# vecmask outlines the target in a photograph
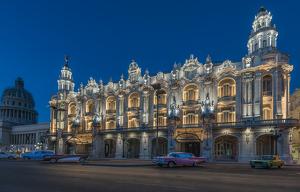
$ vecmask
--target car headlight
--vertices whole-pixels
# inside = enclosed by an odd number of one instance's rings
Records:
[[[255,163],[253,162],[252,160],[251,164]]]

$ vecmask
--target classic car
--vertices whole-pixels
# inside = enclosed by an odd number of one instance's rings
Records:
[[[161,167],[164,165],[166,165],[171,168],[175,166],[173,165],[192,165],[196,167],[197,166],[201,163],[205,163],[206,162],[206,158],[204,157],[197,157],[193,154],[192,153],[176,152],[172,152],[174,153],[170,153],[166,156],[158,157],[154,157],[153,162],[154,163]]]
[[[13,154],[6,152],[1,152],[0,150],[0,158],[7,159],[11,160],[19,158],[18,157],[18,155],[17,154]]]
[[[82,163],[84,163],[88,158],[88,156],[86,155],[62,155],[56,154],[54,155],[44,155],[43,158],[44,161],[50,161],[51,163],[55,163],[59,161],[59,162],[64,161],[78,161]]]
[[[250,164],[252,168],[259,167],[266,167],[270,169],[272,169],[272,167],[276,167],[277,166],[278,168],[282,168],[284,161],[279,158],[278,156],[274,155],[261,155],[263,156],[259,156],[254,160],[250,161]]]
[[[55,153],[54,151],[50,150],[38,150],[36,151],[32,152],[34,153],[23,153],[21,156],[21,158],[25,159],[23,160],[38,159],[42,159],[42,156],[45,155],[54,155]]]

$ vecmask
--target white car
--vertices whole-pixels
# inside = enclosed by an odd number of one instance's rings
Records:
[[[19,158],[18,157],[18,155],[17,154],[13,154],[6,152],[1,152],[0,150],[0,158],[5,159],[7,159],[11,160]]]

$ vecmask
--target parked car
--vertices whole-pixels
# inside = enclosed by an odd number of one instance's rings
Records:
[[[279,158],[278,156],[272,155],[262,155],[264,156],[259,156],[254,160],[250,161],[250,164],[252,168],[259,167],[265,167],[271,169],[273,168],[271,167],[275,167],[277,166],[278,168],[282,168],[283,164],[284,166],[284,161]]]
[[[191,153],[177,152],[172,152],[174,153],[170,153],[166,156],[162,157],[154,157],[154,158],[153,162],[157,164],[158,166],[162,167],[163,165],[167,165],[167,166],[172,168],[175,165],[192,165],[196,167],[197,166],[201,163],[205,163],[206,162],[206,158],[204,157],[197,157],[193,154]]]
[[[43,159],[42,156],[45,155],[54,155],[55,153],[54,151],[50,150],[38,150],[36,151],[32,152],[34,153],[23,153],[21,156],[21,158],[25,159],[23,160],[36,159]]]
[[[0,150],[0,158],[5,159],[14,160],[12,159],[17,159],[18,157],[18,155],[16,154],[12,154],[8,152],[1,152]]]
[[[64,161],[77,161],[83,163],[88,159],[88,156],[86,155],[62,155],[57,154],[53,155],[44,155],[43,157],[44,161],[50,161],[52,163],[57,163],[59,160],[59,162]]]

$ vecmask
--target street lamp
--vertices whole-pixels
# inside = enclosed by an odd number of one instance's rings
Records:
[[[67,110],[60,108],[57,107],[53,105],[48,105],[50,106],[46,106],[52,108],[56,113],[56,133],[55,148],[55,154],[57,154],[57,145],[58,131],[58,125],[57,127],[58,123],[58,111],[67,111]]]
[[[154,156],[158,156],[158,120],[159,104],[158,101],[159,103],[159,92],[161,88],[161,87],[160,83],[158,83],[150,85],[156,90],[157,102],[156,109],[157,107],[157,116],[156,120],[157,120],[156,122],[157,126],[156,143],[156,155]]]
[[[275,142],[275,155],[277,155],[277,144],[278,140],[281,136],[283,132],[283,130],[276,126],[275,128],[274,126],[274,129],[270,131],[273,135],[272,137],[274,138]]]
[[[122,157],[124,160],[125,156],[125,142],[127,139],[126,135],[125,134],[121,134],[121,138],[123,143],[123,152]]]

